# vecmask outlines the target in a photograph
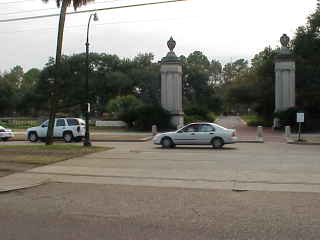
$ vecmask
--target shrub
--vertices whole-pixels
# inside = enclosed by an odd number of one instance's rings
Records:
[[[245,120],[248,126],[255,126],[271,127],[273,123],[272,124],[272,120],[266,119],[265,119],[262,117],[255,115],[244,115],[240,117],[244,120]]]
[[[302,125],[304,130],[312,130],[317,129],[319,123],[315,124],[315,119],[306,111],[304,111],[296,107],[292,107],[284,111],[279,111],[275,113],[274,112],[274,117],[276,117],[280,119],[280,123],[282,127],[286,126],[290,126],[294,129],[292,130],[297,130],[298,128],[298,123],[296,122],[297,118],[297,112],[304,112],[305,114],[305,121]]]
[[[170,113],[164,109],[159,105],[141,105],[137,111],[137,114],[135,122],[134,127],[141,130],[151,130],[152,126],[153,125],[157,125],[158,129],[168,129],[173,127],[170,124]]]
[[[194,104],[189,104],[184,107],[184,111],[185,115],[190,116],[198,116],[202,119],[205,120],[207,117],[208,111],[209,113],[208,109],[202,106]]]
[[[129,95],[127,96],[119,96],[114,99],[110,100],[110,101],[107,106],[106,110],[112,115],[112,118],[116,119],[121,120],[127,123],[129,127],[132,127],[135,120],[137,119],[138,115],[138,110],[142,105],[143,107],[143,102],[134,96],[133,95]]]
[[[205,107],[199,105],[193,104],[191,105],[187,105],[184,109],[185,116],[184,119],[185,123],[198,122],[204,121],[213,122],[216,120],[216,117],[214,113],[211,112]]]

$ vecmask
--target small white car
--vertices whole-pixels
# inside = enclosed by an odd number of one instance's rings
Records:
[[[5,128],[1,126],[0,127],[0,140],[6,141],[11,138],[14,137],[14,134],[11,129]]]
[[[64,139],[64,141],[70,143],[68,142],[76,141],[78,142],[82,140],[82,139],[85,135],[85,121],[79,118],[56,118],[55,121],[53,137],[56,138],[60,138]],[[29,141],[34,142],[38,141],[39,140],[43,140],[47,137],[48,125],[49,121],[48,120],[44,122],[39,126],[33,127],[27,129],[27,137]]]
[[[191,123],[176,131],[157,134],[153,139],[153,144],[161,145],[165,148],[171,148],[177,145],[212,145],[213,148],[222,148],[226,144],[232,144],[237,142],[236,130],[232,129],[228,129],[216,124],[212,123],[204,122],[199,123]]]

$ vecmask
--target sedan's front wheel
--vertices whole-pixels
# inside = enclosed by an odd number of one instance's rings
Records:
[[[163,148],[169,148],[173,147],[174,144],[173,143],[171,139],[167,137],[163,139],[161,143]]]

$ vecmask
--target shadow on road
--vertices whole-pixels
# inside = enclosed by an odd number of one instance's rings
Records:
[[[238,148],[232,147],[224,147],[220,149],[215,149],[211,147],[192,146],[189,147],[185,146],[179,146],[177,147],[171,148],[155,147],[155,149],[159,149],[172,151],[177,150],[204,150],[221,151],[238,150]]]

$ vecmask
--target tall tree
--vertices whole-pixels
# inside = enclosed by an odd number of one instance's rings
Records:
[[[75,10],[79,7],[85,5],[89,2],[93,1],[95,0],[56,0],[56,3],[58,8],[61,6],[59,22],[57,41],[56,57],[55,62],[55,81],[54,85],[56,85],[59,80],[59,69],[61,61],[62,51],[63,36],[65,20],[66,13],[67,7],[71,5],[72,4]],[[54,124],[56,109],[57,98],[55,96],[56,91],[54,86],[53,92],[50,115],[49,120],[48,131],[46,144],[50,146],[53,142],[53,132]],[[41,0],[46,3],[50,0]]]

